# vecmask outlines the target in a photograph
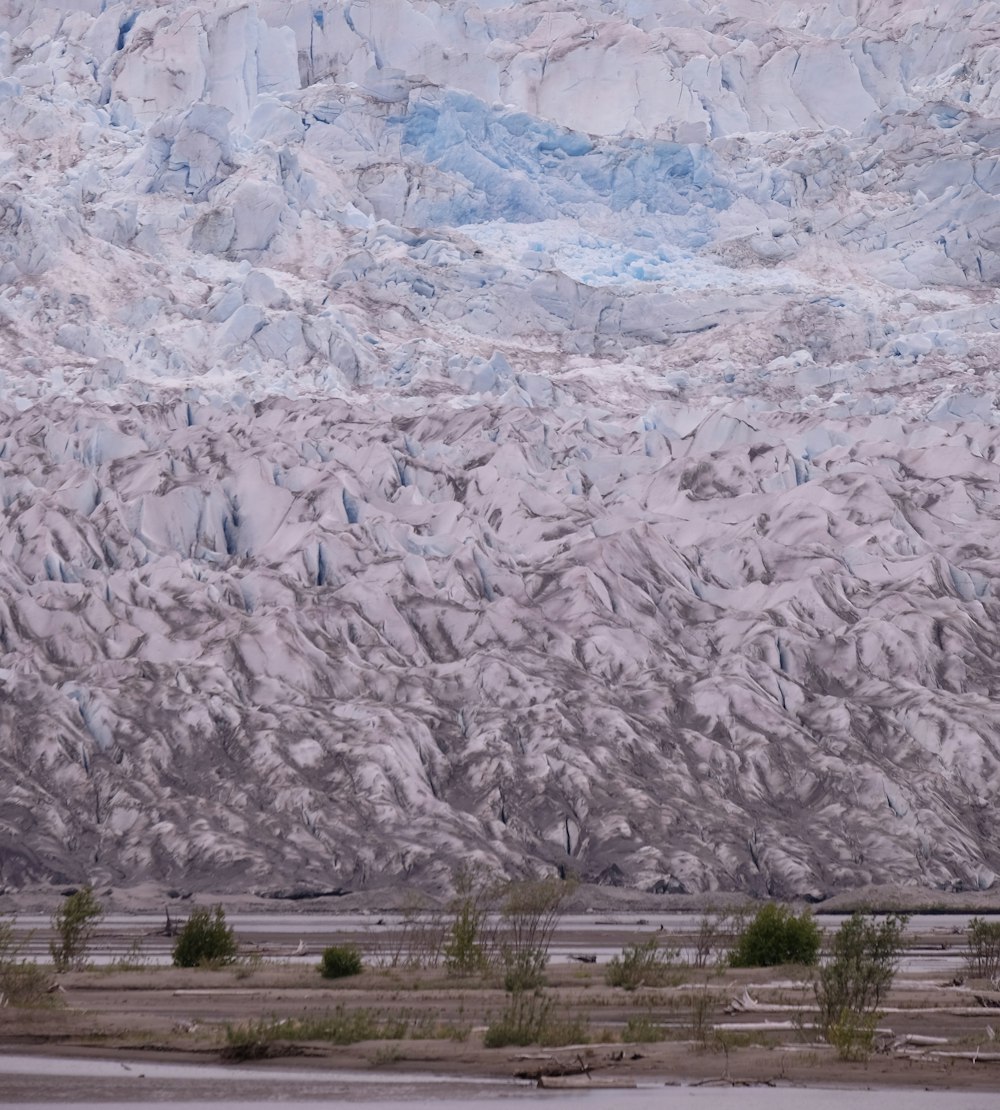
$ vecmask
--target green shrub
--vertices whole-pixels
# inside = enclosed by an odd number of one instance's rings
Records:
[[[645,942],[627,945],[620,956],[613,957],[609,963],[605,972],[605,981],[610,986],[623,988],[631,992],[641,986],[653,987],[662,985],[667,981],[674,969],[672,961],[677,953],[660,949],[657,939],[653,937]]]
[[[24,944],[14,937],[14,921],[0,921],[0,1007],[7,1006],[19,1008],[43,1005],[49,998],[50,979],[46,972],[33,961],[23,956]]]
[[[342,946],[333,946],[325,948],[321,957],[320,971],[322,976],[327,979],[334,979],[347,977],[359,974],[363,968],[361,956],[357,948],[351,944]]]
[[[365,1041],[396,1041],[404,1039],[445,1039],[463,1041],[469,1036],[469,1026],[441,1021],[441,1013],[417,1012],[397,1009],[390,1011],[362,1008],[350,1010],[339,1004],[335,1009],[320,1013],[311,1013],[298,1017],[293,1016],[264,1018],[226,1027],[226,1044],[222,1051],[223,1058],[233,1060],[249,1060],[290,1054],[289,1045],[305,1042],[323,1042],[339,1045],[351,1045]]]
[[[52,984],[45,970],[32,960],[22,959],[0,965],[0,1006],[8,1006],[16,1008],[29,1008],[47,1005],[56,996],[49,994]]]
[[[864,1059],[871,1051],[879,1005],[891,986],[902,950],[902,939],[908,917],[890,913],[882,922],[856,911],[840,928],[832,940],[830,958],[820,970],[815,985],[816,998],[819,1005],[819,1026],[827,1040],[836,1047],[842,1059]]]
[[[569,1045],[587,1044],[590,1039],[586,1021],[581,1018],[573,1018],[557,1019],[550,1016],[540,1030],[538,1040],[539,1045],[545,1047],[561,1047]]]
[[[712,1019],[714,1009],[717,1003],[716,997],[705,988],[691,995],[690,1025],[689,1029],[691,1037],[701,1045],[707,1047],[709,1034],[713,1030]]]
[[[584,1044],[589,1039],[586,1022],[578,1018],[559,1018],[555,1016],[553,1004],[541,991],[512,992],[505,1009],[498,1017],[490,1021],[484,1034],[484,1047],[489,1048],[538,1044],[545,1047],[556,1047],[571,1044]]]
[[[236,1026],[227,1026],[227,1043],[231,1045],[268,1043],[276,1041],[296,1042],[319,1041],[340,1045],[348,1045],[371,1040],[400,1040],[426,1031],[426,1022],[405,1011],[388,1012],[364,1008],[349,1011],[339,1004],[334,1010],[298,1018],[294,1017],[261,1019]]]
[[[89,886],[70,894],[50,920],[55,935],[48,946],[56,970],[60,972],[84,966],[90,943],[97,926],[104,914],[103,908]]]
[[[552,938],[562,913],[563,902],[574,888],[573,884],[555,879],[514,882],[506,890],[502,906],[503,934],[499,944],[499,952],[504,975],[504,986],[507,991],[514,992],[532,991],[542,986]]]
[[[486,877],[462,866],[454,875],[455,896],[451,906],[452,917],[443,951],[445,967],[451,976],[468,976],[485,972],[497,957],[495,930],[489,930],[488,923],[490,909],[495,907],[498,891],[496,884],[491,884]]]
[[[766,967],[792,963],[811,965],[817,962],[821,940],[820,929],[808,909],[796,916],[789,907],[769,902],[761,908],[738,937],[729,958],[732,967]]]
[[[820,1024],[824,1031],[839,1020],[844,1009],[863,1014],[876,1010],[892,983],[902,950],[902,937],[908,917],[891,913],[880,923],[872,916],[856,912],[842,924],[831,942],[830,959],[820,970],[816,986],[817,999],[820,1005]]]
[[[226,1043],[220,1051],[220,1056],[224,1061],[233,1062],[244,1062],[264,1059],[273,1055],[271,1042],[255,1038],[254,1032],[252,1028],[227,1026],[226,1033]]]
[[[194,910],[180,932],[173,950],[173,965],[184,968],[203,967],[217,967],[235,963],[238,958],[238,946],[232,930],[226,923],[225,914],[221,905],[216,905],[214,909],[200,908]]]
[[[992,979],[996,979],[1000,973],[1000,921],[989,922],[977,916],[970,921],[967,930],[966,968],[970,976]]]
[[[667,1029],[661,1024],[654,1021],[650,1016],[643,1016],[637,1017],[633,1016],[628,1019],[622,1033],[622,1042],[627,1043],[653,1043],[663,1041],[667,1038]]]
[[[845,1008],[827,1030],[826,1035],[828,1041],[836,1050],[839,1059],[851,1062],[859,1062],[867,1060],[872,1055],[878,1017],[876,1013],[857,1013]]]
[[[550,1018],[552,1004],[540,992],[517,992],[511,995],[507,1007],[499,1017],[489,1022],[484,1035],[484,1046],[490,1048],[510,1046],[525,1046],[539,1043]]]
[[[475,974],[483,970],[488,962],[481,940],[481,935],[484,916],[471,899],[467,899],[458,905],[444,949],[444,962],[449,975],[460,976],[467,976]]]

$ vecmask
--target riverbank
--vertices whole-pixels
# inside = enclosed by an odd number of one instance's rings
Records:
[[[989,993],[983,985],[912,973],[898,976],[880,1021],[879,1050],[866,1062],[843,1062],[812,1030],[812,990],[808,970],[675,969],[663,985],[630,991],[606,986],[604,966],[572,962],[550,966],[543,1004],[548,1007],[543,1045],[486,1048],[483,1034],[504,1012],[510,999],[491,978],[454,980],[442,969],[372,968],[349,980],[326,982],[311,965],[264,961],[216,971],[150,967],[97,969],[64,974],[46,1006],[22,1010],[0,1009],[0,1053],[38,1059],[37,1071],[4,1076],[5,1101],[58,1101],[71,1091],[74,1099],[135,1099],[147,1064],[212,1065],[214,1075],[205,1090],[222,1082],[213,1069],[224,1068],[223,1076],[259,1076],[291,1066],[327,1085],[334,1073],[364,1071],[375,1085],[399,1072],[432,1078],[444,1074],[466,1082],[529,1080],[542,1074],[575,1073],[628,1082],[860,1086],[995,1091],[1000,1084],[1000,1058],[988,1029],[1000,1026],[1000,1013],[979,1003]],[[125,1082],[109,1093],[107,1077],[67,1084],[45,1062],[63,1059],[115,1061]],[[168,1082],[167,1094],[181,1090]]]
[[[568,1091],[539,1090],[526,1084],[478,1083],[441,1075],[433,1077],[400,1072],[375,1076],[364,1072],[309,1072],[291,1067],[233,1073],[202,1065],[147,1063],[127,1069],[113,1061],[89,1061],[61,1058],[46,1061],[56,1092],[47,1098],[34,1087],[27,1098],[15,1087],[11,1104],[27,1107],[72,1107],[76,1110],[101,1110],[109,1104],[134,1105],[159,1104],[174,1110],[234,1110],[257,1103],[277,1101],[300,1110],[326,1110],[330,1105],[361,1104],[369,1110],[438,1110],[442,1103],[464,1107],[551,1107],[553,1099],[589,1110],[662,1110],[666,1106],[684,1106],[694,1110],[799,1110],[806,1101],[811,1110],[841,1110],[846,1096],[854,1110],[878,1110],[904,1101],[909,1110],[995,1110],[995,1091],[947,1091],[892,1087],[863,1089],[832,1085],[776,1085],[645,1083],[631,1089],[602,1086],[600,1081]],[[33,1063],[32,1058],[0,1057],[0,1086],[4,1089]],[[59,1093],[72,1090],[71,1102]]]

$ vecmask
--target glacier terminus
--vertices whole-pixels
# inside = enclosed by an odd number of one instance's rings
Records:
[[[980,0],[219,0],[0,0],[0,885],[161,883],[216,890],[366,888],[400,880],[441,888],[460,861],[507,874],[564,874],[643,890],[816,898],[871,883],[984,891],[1000,872],[1000,601],[1000,3]]]

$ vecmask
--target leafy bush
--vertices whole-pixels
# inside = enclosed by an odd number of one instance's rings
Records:
[[[200,908],[194,910],[182,929],[173,950],[173,965],[184,968],[203,967],[217,967],[235,963],[238,957],[238,946],[232,930],[226,923],[225,914],[221,905],[216,905],[214,909]]]
[[[732,967],[766,967],[792,963],[811,965],[817,962],[821,940],[820,929],[808,909],[796,916],[788,907],[769,902],[761,908],[739,936],[729,958]]]
[[[839,1059],[852,1062],[866,1061],[872,1054],[878,1017],[876,1013],[858,1013],[844,1008],[836,1020],[827,1028],[826,1035],[828,1041],[836,1050]]]
[[[609,986],[620,987],[630,991],[642,986],[650,987],[663,985],[673,970],[672,960],[677,953],[660,949],[655,937],[644,942],[627,945],[620,956],[613,957],[606,968],[605,980]]]
[[[488,1048],[511,1046],[523,1046],[539,1043],[544,1029],[550,1017],[552,1005],[540,992],[516,992],[511,997],[505,1010],[497,1019],[490,1021],[484,1035],[484,1046]]]
[[[967,930],[966,968],[970,976],[992,979],[996,979],[1000,974],[1000,921],[988,922],[977,916],[970,921]]]
[[[465,976],[476,974],[486,966],[487,960],[481,941],[482,917],[471,900],[466,900],[458,906],[444,950],[445,967],[450,975]]]
[[[496,956],[496,938],[488,928],[489,911],[497,896],[497,889],[464,867],[455,874],[456,895],[451,908],[453,915],[443,953],[445,966],[450,976],[467,976],[481,973],[490,967]]]
[[[580,1019],[560,1019],[555,1016],[553,1004],[541,990],[512,992],[504,1011],[496,1018],[490,1021],[484,1034],[484,1047],[491,1048],[510,1046],[525,1046],[535,1044],[547,1047],[586,1043],[588,1039],[586,1023]]]
[[[103,908],[90,887],[85,887],[68,896],[52,918],[51,923],[55,935],[48,946],[56,970],[62,972],[84,965],[91,940],[98,924],[104,914]]]
[[[47,1000],[50,983],[49,976],[33,961],[23,957],[23,944],[14,938],[14,927],[13,920],[0,922],[0,1006],[27,1007],[40,1005]]]
[[[843,1059],[862,1059],[870,1054],[879,1005],[891,986],[902,950],[902,939],[908,917],[892,913],[879,923],[874,917],[855,912],[840,928],[833,938],[829,962],[820,969],[815,986],[821,1030]]]
[[[573,888],[572,884],[553,879],[512,883],[508,889],[502,907],[504,931],[499,947],[504,976],[504,986],[507,991],[518,992],[534,990],[543,985],[551,940],[562,912],[562,902]]]
[[[322,976],[327,979],[334,979],[352,976],[360,973],[363,968],[362,960],[358,949],[352,945],[334,946],[325,948],[321,957],[320,971]]]

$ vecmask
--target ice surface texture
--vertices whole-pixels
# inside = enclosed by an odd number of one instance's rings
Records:
[[[56,878],[124,883],[146,878],[216,887],[446,882],[451,866],[470,857],[496,869],[625,876],[629,885],[815,896],[869,880],[986,888],[1000,869],[997,603],[1000,280],[1000,4],[838,0],[807,11],[779,0],[575,2],[123,3],[0,1],[0,776],[0,885]]]

